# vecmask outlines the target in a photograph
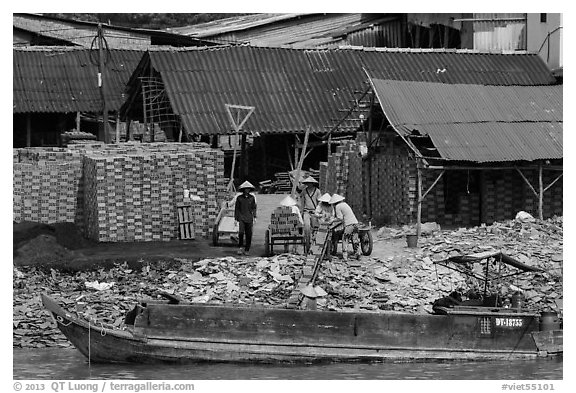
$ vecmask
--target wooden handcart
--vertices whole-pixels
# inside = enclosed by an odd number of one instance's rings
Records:
[[[371,224],[358,223],[358,239],[354,241],[358,241],[361,251],[364,256],[370,256],[373,250],[373,239],[371,231]],[[341,242],[341,233],[339,238],[338,242]],[[339,229],[337,226],[335,229]]]
[[[305,236],[303,226],[299,219],[298,215],[292,212],[290,207],[278,207],[273,211],[268,229],[266,230],[264,242],[265,255],[269,256],[273,255],[274,249],[274,245],[283,245],[285,248],[291,245],[302,245],[305,253],[309,251],[310,243],[309,237]]]

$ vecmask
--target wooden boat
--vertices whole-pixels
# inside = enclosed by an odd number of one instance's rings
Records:
[[[524,309],[520,305],[514,308],[470,306],[437,307],[443,315],[390,312],[348,312],[246,307],[200,304],[175,304],[159,301],[141,301],[126,317],[127,330],[116,330],[93,324],[63,309],[51,298],[42,294],[42,300],[57,322],[59,328],[78,350],[94,362],[195,362],[199,361],[266,362],[367,361],[383,361],[532,358],[537,356],[562,355],[563,333],[553,313],[539,313]],[[476,254],[453,257],[437,263],[485,281],[485,293],[490,281],[518,274],[542,271],[498,252]],[[497,275],[490,274],[490,267],[498,264]],[[477,263],[482,273],[470,268]]]
[[[60,308],[52,298],[42,294],[43,304],[53,315],[60,329],[78,350],[94,362],[172,362],[179,363],[205,361],[231,362],[299,362],[338,361],[385,361],[531,358],[562,353],[562,330],[539,331],[539,313],[498,308],[467,307],[448,309],[446,315],[396,313],[392,312],[344,312],[301,310],[270,308],[245,308],[200,304],[169,304],[165,302],[144,302],[137,305],[134,321],[126,331],[114,330],[90,323]]]

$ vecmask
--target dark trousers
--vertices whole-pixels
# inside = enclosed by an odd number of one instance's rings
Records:
[[[246,240],[245,251],[249,251],[250,249],[252,239],[253,229],[253,223],[251,222],[246,222],[240,221],[239,224],[239,247],[242,247],[244,243],[244,235],[246,236]]]

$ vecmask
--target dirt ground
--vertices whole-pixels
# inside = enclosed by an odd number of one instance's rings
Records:
[[[226,236],[221,238],[219,246],[212,246],[212,239],[180,240],[175,240],[167,242],[95,243],[87,242],[80,248],[73,250],[69,250],[68,258],[59,262],[53,260],[47,261],[52,266],[75,270],[90,267],[108,266],[116,262],[123,262],[136,263],[140,261],[148,261],[181,259],[198,260],[206,258],[214,258],[230,256],[235,256],[238,249],[235,242]],[[285,195],[257,195],[258,211],[250,256],[265,256],[264,239],[272,211],[277,207]],[[407,250],[405,239],[376,240],[376,233],[374,229],[374,249],[371,257],[384,259],[393,256],[400,255]],[[18,266],[32,264],[28,259],[15,257],[14,264]],[[297,251],[302,252],[301,246]],[[282,252],[281,247],[277,252]]]

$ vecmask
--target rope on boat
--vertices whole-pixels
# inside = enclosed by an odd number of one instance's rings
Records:
[[[102,337],[106,336],[106,332],[105,329],[106,329],[102,322],[99,322],[101,327],[101,329],[100,333]]]
[[[89,367],[91,367],[91,328],[90,319],[88,319],[88,359]]]
[[[71,321],[67,324],[64,323],[64,319],[60,316],[57,316],[56,318],[58,322],[64,326],[65,327],[70,326],[68,325],[72,324],[72,321]]]

